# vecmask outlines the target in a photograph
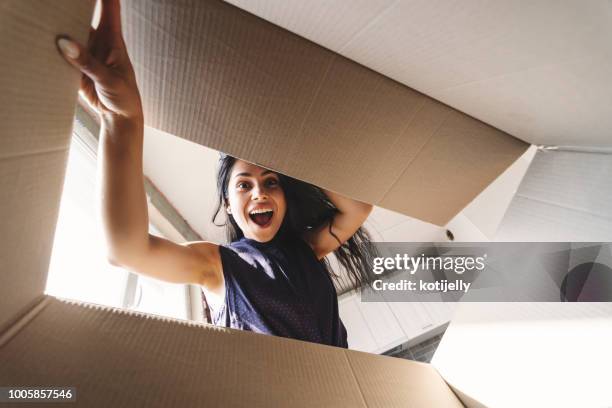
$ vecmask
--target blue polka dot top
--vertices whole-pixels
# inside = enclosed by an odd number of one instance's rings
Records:
[[[247,238],[243,238],[226,246],[219,246],[225,282],[225,302],[215,310],[211,310],[212,322],[217,325],[329,345],[347,348],[347,332],[339,317],[337,295],[332,281],[308,244],[299,238],[290,239],[278,237],[269,242],[263,243]]]

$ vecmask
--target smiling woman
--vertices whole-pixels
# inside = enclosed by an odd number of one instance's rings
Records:
[[[100,114],[99,172],[102,221],[109,261],[139,274],[174,283],[201,284],[213,311],[213,322],[221,325],[347,348],[347,333],[339,317],[337,296],[325,256],[333,252],[357,285],[368,281],[368,236],[361,227],[373,207],[318,188],[264,168],[227,156],[221,159],[218,177],[219,204],[216,215],[222,209],[228,213],[228,245],[206,242],[177,243],[148,233],[148,215],[143,180],[142,162],[144,117],[135,75],[122,37],[119,2],[115,0],[106,0],[103,4],[99,27],[92,32],[87,48],[64,36],[58,36],[57,46],[66,60],[82,72],[81,93]]]
[[[246,237],[261,242],[265,242],[271,240],[279,230],[286,213],[286,202],[284,193],[280,182],[279,175],[271,171],[241,160],[231,160],[233,164],[230,174],[226,172],[223,176],[230,178],[227,180],[222,180],[225,205],[226,210]],[[226,156],[228,162],[230,156]]]
[[[334,275],[324,257],[333,251],[353,279],[355,286],[370,281],[367,264],[370,253],[366,244],[370,240],[361,225],[369,213],[371,206],[330,193],[309,184],[224,154],[220,160],[217,177],[218,203],[213,223],[223,209],[227,214],[226,229],[229,244],[219,247],[222,278],[218,287],[204,286],[204,293],[213,312],[211,317],[215,324],[333,345],[347,347],[346,331],[338,315],[338,304],[333,282]]]

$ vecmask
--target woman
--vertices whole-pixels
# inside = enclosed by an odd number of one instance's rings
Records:
[[[360,228],[370,212],[372,206],[328,192],[252,164],[226,156],[222,159],[218,174],[219,208],[227,212],[230,245],[224,246],[209,242],[192,242],[181,245],[148,234],[148,218],[142,168],[143,133],[144,123],[141,101],[134,74],[121,33],[119,0],[104,0],[99,27],[91,32],[87,48],[64,36],[58,36],[58,48],[67,61],[82,72],[81,93],[100,114],[99,170],[102,219],[110,262],[141,274],[174,283],[186,283],[202,285],[213,312],[213,322],[222,325],[343,347],[347,347],[346,332],[338,316],[337,298],[324,257],[334,251],[358,284],[365,280],[367,250],[361,243],[368,242],[367,235]]]

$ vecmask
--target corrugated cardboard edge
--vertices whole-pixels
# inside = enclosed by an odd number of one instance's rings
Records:
[[[352,396],[358,387],[357,382],[345,376],[347,368],[333,363],[345,360],[343,349],[295,340],[270,336],[85,302],[47,296],[48,313],[29,313],[30,318],[0,351],[4,365],[0,367],[0,382],[10,385],[33,386],[41,383],[77,386],[77,406],[97,407],[168,406],[244,406],[311,406],[307,395],[314,401],[326,401],[334,406],[360,406]],[[279,367],[290,378],[275,378],[271,367]],[[278,383],[294,384],[290,389],[278,389]],[[298,387],[302,376],[306,376],[308,386]],[[193,328],[197,331],[179,331],[179,327]],[[205,351],[202,355],[190,353],[198,350]],[[210,382],[217,384],[219,388],[211,386]]]
[[[8,322],[2,327],[0,327],[0,349],[14,337],[31,321],[50,303],[50,299],[47,295],[43,295],[36,299],[24,308],[24,312],[17,314],[13,320]]]
[[[50,2],[42,0],[4,0],[0,9],[0,80],[3,96],[0,102],[0,186],[3,196],[0,205],[3,216],[0,220],[0,286],[7,289],[0,298],[0,326],[20,315],[44,292],[48,265],[59,208],[69,146],[75,102],[81,74],[63,59],[57,49],[55,41],[58,34],[69,35],[81,43],[86,43],[94,0],[67,0]]]
[[[40,382],[54,383],[76,381],[70,386],[77,386],[77,401],[88,406],[132,406],[145,403],[149,406],[200,406],[204,402],[224,405],[237,403],[255,406],[311,406],[315,401],[332,403],[336,406],[440,406],[457,407],[462,405],[431,365],[294,340],[264,335],[78,301],[47,296],[44,301],[36,305],[11,331],[11,340],[0,347],[6,365],[0,371],[3,382],[13,379],[25,386]],[[202,328],[204,332],[178,330],[177,325]],[[155,385],[166,389],[157,389],[147,397],[146,387]],[[291,378],[280,377],[275,380],[274,367]],[[285,385],[302,383],[301,389],[283,389]],[[132,325],[130,318],[140,319],[142,324]],[[179,380],[184,391],[173,388]],[[51,311],[43,317],[44,304]],[[240,381],[241,388],[234,388],[235,381]],[[128,341],[122,337],[134,334]],[[149,325],[141,320],[151,320]],[[70,358],[61,356],[70,353]]]
[[[454,408],[463,406],[462,402],[435,368],[430,364],[414,361],[350,350],[346,350],[345,353],[351,369],[357,381],[367,406],[372,407],[402,406],[421,407],[445,407]]]

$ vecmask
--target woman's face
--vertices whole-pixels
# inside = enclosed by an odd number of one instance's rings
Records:
[[[228,197],[229,205],[226,210],[231,214],[243,233],[245,237],[261,242],[267,242],[273,239],[280,228],[286,212],[286,202],[284,193],[281,187],[277,173],[271,171],[253,164],[248,163],[238,159],[234,165],[231,172],[228,187]]]

